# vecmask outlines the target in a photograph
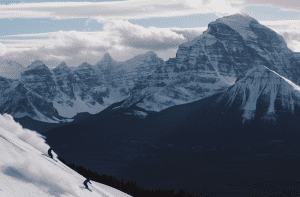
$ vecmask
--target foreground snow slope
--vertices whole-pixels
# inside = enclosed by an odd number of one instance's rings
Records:
[[[90,186],[93,192],[83,189],[83,182],[85,178],[62,163],[58,159],[57,162],[45,156],[49,147],[45,142],[42,136],[36,132],[24,129],[17,123],[13,119],[10,115],[5,114],[0,116],[0,197],[26,197],[31,196],[48,197],[52,196],[67,197],[103,197],[128,197],[130,196],[115,189],[99,183],[93,182]],[[54,154],[56,158],[58,156]]]

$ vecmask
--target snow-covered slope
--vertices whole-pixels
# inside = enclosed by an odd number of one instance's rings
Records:
[[[49,147],[45,142],[42,136],[36,132],[24,129],[12,119],[11,115],[5,114],[0,116],[0,172],[0,197],[26,197],[30,196],[43,197],[55,196],[60,197],[129,197],[129,195],[102,184],[94,182],[89,187],[93,190],[91,192],[83,188],[83,181],[86,179],[59,161],[57,162],[45,156]],[[55,158],[58,156],[54,153]]]
[[[253,119],[256,113],[257,108],[259,108],[258,110],[263,111],[263,118],[267,119],[276,120],[276,110],[283,110],[289,113],[294,114],[294,110],[296,106],[300,108],[300,87],[295,84],[289,80],[281,76],[277,73],[264,66],[259,66],[251,69],[246,72],[238,78],[236,83],[225,92],[222,95],[219,99],[220,102],[226,100],[226,105],[229,109],[234,101],[240,104],[239,108],[243,111],[243,120],[249,120]],[[259,107],[258,106],[258,102],[260,102]]]

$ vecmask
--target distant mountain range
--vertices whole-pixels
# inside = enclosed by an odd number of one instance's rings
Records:
[[[269,181],[293,181],[298,178],[300,159],[299,155],[300,107],[300,77],[299,73],[300,63],[300,55],[289,50],[282,37],[247,15],[237,14],[218,19],[208,25],[208,30],[193,41],[180,46],[175,58],[168,61],[160,66],[150,75],[133,88],[129,97],[122,101],[114,103],[99,113],[79,119],[69,124],[51,130],[45,133],[47,141],[60,155],[71,162],[85,166],[100,173],[114,174],[120,178],[136,181],[144,187],[151,189],[164,188],[172,189],[185,187],[198,188],[210,188],[214,191],[237,191],[251,195],[262,195],[262,191],[254,185],[262,185]],[[267,195],[281,193],[274,190],[263,192]],[[250,182],[257,193],[249,193]]]
[[[94,66],[87,63],[82,64],[76,68],[68,67],[64,62],[51,71],[43,62],[37,60],[25,69],[17,63],[9,62],[3,63],[3,68],[10,68],[16,70],[13,80],[3,78],[5,85],[0,88],[0,112],[12,114],[16,119],[28,116],[36,120],[52,123],[56,123],[64,121],[70,121],[76,114],[84,112],[95,114],[100,112],[112,104],[126,99],[120,108],[125,109],[135,105],[144,110],[135,110],[132,114],[144,118],[148,115],[145,111],[154,111],[158,112],[172,106],[193,102],[224,91],[232,85],[241,74],[256,66],[265,66],[300,86],[300,53],[292,52],[287,46],[283,38],[272,30],[262,25],[254,19],[246,15],[237,14],[218,19],[208,25],[208,29],[200,36],[189,42],[180,45],[175,58],[171,58],[165,62],[152,51],[123,62],[118,62],[112,59],[108,53],[104,55],[103,59]],[[5,77],[10,73],[7,70]]]
[[[122,100],[128,97],[133,88],[140,83],[140,81],[152,73],[158,67],[164,63],[163,59],[158,58],[154,52],[147,52],[146,54],[140,55],[124,62],[117,62],[113,60],[109,54],[105,54],[102,60],[94,66],[87,63],[82,64],[76,68],[68,67],[64,62],[55,68],[51,70],[40,60],[35,61],[29,66],[25,68],[14,62],[3,61],[1,66],[3,72],[0,72],[1,77],[0,98],[0,112],[10,114],[15,118],[19,119],[27,116],[35,120],[51,123],[68,122],[78,113],[87,112],[91,114],[97,113],[114,103]]]

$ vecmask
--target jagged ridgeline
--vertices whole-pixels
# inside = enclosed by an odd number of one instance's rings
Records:
[[[72,121],[68,119],[80,113],[86,112],[92,114],[98,113],[107,107],[128,97],[133,88],[142,82],[141,80],[153,72],[158,67],[164,63],[163,59],[158,58],[154,52],[147,52],[146,54],[140,55],[124,62],[117,62],[113,60],[109,54],[105,54],[103,59],[94,66],[87,63],[84,63],[77,67],[69,67],[63,62],[55,68],[51,70],[40,60],[35,61],[29,66],[25,68],[18,64],[13,62],[4,61],[0,62],[4,68],[14,67],[14,75],[7,71],[5,75],[0,73],[1,77],[0,98],[0,112],[10,114],[15,118],[22,118],[26,116],[36,120],[51,123],[56,123],[64,121]]]

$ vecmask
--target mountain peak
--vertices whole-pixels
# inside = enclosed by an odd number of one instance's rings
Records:
[[[264,114],[263,118],[275,117],[276,110],[283,109],[293,114],[296,105],[300,108],[300,87],[295,84],[289,80],[281,76],[272,70],[264,66],[258,66],[250,69],[239,77],[236,83],[232,86],[221,96],[220,100],[227,99],[227,105],[230,106],[234,103],[239,103],[240,107],[239,107],[243,112],[243,121],[247,120],[251,120],[255,115],[257,110],[263,110]]]
[[[37,60],[35,61],[31,64],[31,65],[26,68],[26,70],[34,69],[35,68],[41,66],[45,66],[46,67],[44,63],[42,61],[38,60]]]
[[[255,19],[248,15],[244,13],[239,13],[235,14],[227,16],[217,19],[218,20],[241,20],[254,21],[252,20],[256,21]]]
[[[248,25],[249,27],[249,23],[252,22],[258,23],[258,21],[248,15],[243,13],[243,14],[238,13],[236,14],[227,16],[220,18],[213,22],[210,23],[219,23],[221,22],[227,24],[227,25],[230,24],[234,25],[235,24],[236,26],[241,25],[243,26]]]
[[[138,55],[126,61],[128,61],[136,59],[141,59],[148,58],[146,59],[151,58],[157,58],[157,57],[156,53],[152,51],[149,51],[143,54]]]
[[[248,38],[249,34],[253,35],[252,34],[251,30],[249,30],[250,24],[259,24],[259,22],[253,18],[248,15],[244,14],[236,14],[232,15],[226,16],[225,17],[217,19],[216,21],[209,23],[209,27],[212,25],[219,24],[217,23],[222,23],[228,26],[232,29],[239,33],[244,39],[247,38]],[[263,27],[265,26],[260,25]]]
[[[92,67],[92,65],[91,65],[86,62],[82,63],[82,64],[77,67],[79,68],[88,67]]]
[[[57,66],[59,67],[68,67],[66,63],[64,62],[62,62],[62,63]]]
[[[115,60],[113,60],[109,53],[105,53],[101,61],[98,62],[95,66],[100,68],[102,69],[106,69],[117,63]]]
[[[102,61],[111,61],[112,59],[112,58],[109,53],[105,53],[102,59]]]
[[[152,51],[148,51],[148,52],[144,54],[146,55],[156,55],[156,53]]]

